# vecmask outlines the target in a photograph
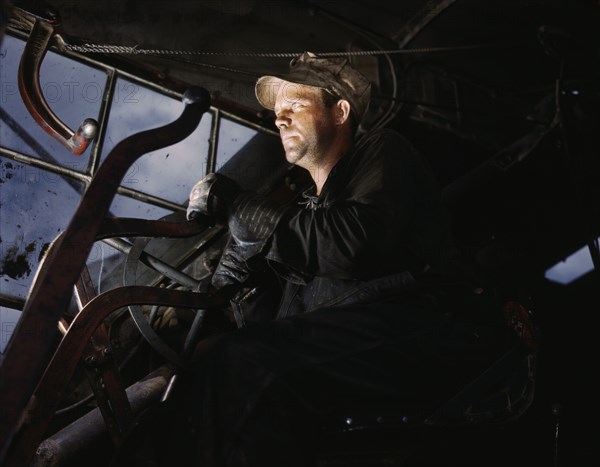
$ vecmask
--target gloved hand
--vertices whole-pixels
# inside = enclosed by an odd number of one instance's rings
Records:
[[[211,173],[195,184],[190,193],[186,216],[188,220],[192,220],[200,214],[214,217],[222,221],[226,221],[237,197],[242,193],[241,187],[233,180],[223,175],[215,173]]]
[[[220,220],[228,222],[231,238],[224,250],[219,263],[212,278],[212,284],[217,288],[222,288],[226,286],[240,284],[246,281],[252,269],[248,267],[248,263],[254,264],[263,263],[262,258],[267,246],[268,241],[274,231],[286,208],[266,197],[249,191],[243,191],[236,182],[221,174],[211,173],[197,183],[192,189],[190,193],[187,211],[187,219],[192,220],[200,214],[214,217]]]
[[[241,284],[247,280],[251,273],[261,270],[265,266],[264,255],[268,248],[270,238],[273,234],[278,223],[287,208],[263,196],[254,193],[246,192],[236,198],[231,210],[228,221],[231,238],[224,251],[219,264],[213,274],[212,285],[218,289],[231,285]]]
[[[238,246],[232,238],[224,249],[219,263],[214,272],[211,282],[216,289],[221,289],[228,286],[233,286],[244,283],[250,275],[250,270],[244,258],[243,247]]]

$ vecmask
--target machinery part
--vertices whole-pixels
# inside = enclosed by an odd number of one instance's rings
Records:
[[[125,388],[121,381],[119,370],[113,357],[107,328],[105,324],[101,323],[90,340],[82,357],[84,369],[98,405],[115,446],[121,442],[123,435],[128,429],[132,422],[131,407],[127,397]],[[75,286],[76,297],[81,311],[96,295],[92,281],[87,266],[83,266],[80,277]]]
[[[87,447],[106,433],[106,426],[99,409],[96,408],[45,440],[40,444],[30,467],[58,467],[68,462],[76,456],[84,451]],[[134,415],[139,414],[146,408],[159,400],[167,387],[173,369],[166,365],[157,369],[142,380],[135,383],[126,389],[126,393]]]
[[[31,24],[31,31],[20,62],[18,73],[18,83],[20,94],[27,109],[34,119],[41,127],[47,133],[62,144],[74,155],[81,155],[87,148],[98,132],[98,122],[91,118],[86,118],[80,125],[76,131],[72,131],[50,108],[45,99],[39,82],[40,67],[48,49],[53,45],[63,46],[64,40],[58,31],[60,27],[60,18],[57,12],[46,10],[43,15],[36,15],[15,7],[14,12],[22,23]]]
[[[104,319],[117,309],[133,304],[159,304],[199,309],[223,306],[228,302],[222,297],[194,292],[143,286],[130,286],[110,290],[99,295],[93,299],[78,313],[61,342],[23,413],[20,429],[6,457],[5,467],[20,467],[29,464],[36,448],[42,440],[51,419],[86,347],[88,342]],[[14,386],[18,380],[12,380]]]
[[[128,255],[128,259],[124,269],[127,271],[129,266],[129,261],[140,261],[160,273],[164,276],[174,281],[191,289],[195,289],[199,286],[200,282],[194,278],[184,273],[155,257],[144,252],[143,249],[139,250],[136,246],[140,240],[136,241],[135,245],[121,239],[107,239],[105,242],[120,251]],[[151,239],[147,237],[143,237],[145,244]],[[136,282],[129,283],[125,282],[124,285],[132,285]],[[125,272],[126,278],[129,273]],[[132,277],[135,279],[135,275]]]
[[[179,118],[173,122],[162,127],[138,133],[123,140],[110,152],[86,191],[68,227],[53,243],[41,265],[17,326],[5,350],[4,359],[0,368],[0,407],[2,411],[0,429],[0,463],[5,456],[24,413],[25,408],[46,368],[60,339],[57,323],[69,304],[72,294],[72,288],[79,276],[121,181],[129,168],[141,155],[177,143],[189,135],[197,126],[210,105],[210,96],[207,90],[199,89],[193,92],[186,92],[184,100],[187,104]]]
[[[138,329],[148,344],[161,356],[179,367],[184,367],[185,363],[180,355],[167,345],[154,330],[145,315],[141,307],[137,305],[129,305],[129,311],[131,316]],[[130,251],[124,267],[123,276],[123,280],[125,285],[135,284],[137,272],[137,267],[146,246],[152,238],[147,237],[143,237],[137,239]],[[198,315],[202,316],[204,310],[196,310],[196,316],[194,323],[199,320],[200,324],[201,319]],[[192,337],[189,333],[196,333],[193,327],[188,333],[186,340],[187,343]],[[182,286],[189,284],[182,282]],[[197,288],[194,285],[193,289]]]
[[[183,366],[184,364],[179,355],[158,336],[146,318],[142,309],[139,305],[129,305],[129,312],[138,329],[148,344],[161,356],[178,366]],[[151,239],[149,238],[139,238],[132,247],[124,267],[123,276],[125,284],[131,284],[135,283],[138,262],[145,247]]]

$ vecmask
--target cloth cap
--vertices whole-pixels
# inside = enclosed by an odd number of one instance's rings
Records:
[[[322,88],[339,97],[348,101],[355,116],[357,122],[360,122],[369,104],[371,88],[370,82],[359,72],[351,66],[348,58],[344,57],[324,58],[309,52],[304,52],[303,54],[291,60],[289,66],[289,73],[276,76],[264,76],[258,79],[255,88],[256,98],[262,106],[270,110],[274,109],[276,99],[280,86],[295,83]]]

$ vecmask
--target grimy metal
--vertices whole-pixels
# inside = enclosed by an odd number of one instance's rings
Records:
[[[89,339],[95,334],[105,318],[117,309],[133,304],[145,304],[168,305],[179,307],[208,308],[221,306],[225,303],[220,295],[211,296],[196,292],[146,286],[128,286],[109,290],[92,299],[75,317],[48,366],[31,400],[43,399],[43,403],[32,403],[29,409],[28,418],[36,423],[30,423],[19,433],[9,451],[4,467],[21,467],[29,465],[37,447],[40,443],[50,421],[73,374],[81,356],[87,348]]]
[[[38,270],[20,319],[5,352],[5,357],[0,368],[0,465],[5,457],[20,424],[27,419],[27,412],[36,404],[30,400],[59,343],[61,335],[58,330],[59,319],[69,305],[76,282],[107,214],[120,182],[132,164],[143,154],[177,143],[192,133],[211,104],[210,94],[204,88],[192,88],[184,94],[183,101],[186,105],[180,117],[170,124],[133,135],[120,142],[110,153],[87,189],[68,227],[53,243]]]
[[[23,24],[27,24],[31,29],[20,63],[18,73],[18,83],[20,94],[27,109],[34,119],[44,131],[62,144],[74,155],[81,155],[87,148],[96,136],[98,129],[98,122],[91,118],[86,118],[80,125],[76,131],[71,130],[52,110],[47,103],[40,86],[39,77],[41,64],[50,46],[54,45],[64,49],[64,40],[60,33],[61,25],[60,15],[49,7],[42,11],[36,12],[30,12],[16,7],[14,13]]]

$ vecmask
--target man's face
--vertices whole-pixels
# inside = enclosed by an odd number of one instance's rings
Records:
[[[323,102],[318,88],[287,82],[283,82],[278,91],[274,109],[276,116],[276,124],[279,130],[287,161],[310,170],[314,168],[324,156],[333,141],[335,130],[334,112],[335,106],[331,108],[326,108]]]

